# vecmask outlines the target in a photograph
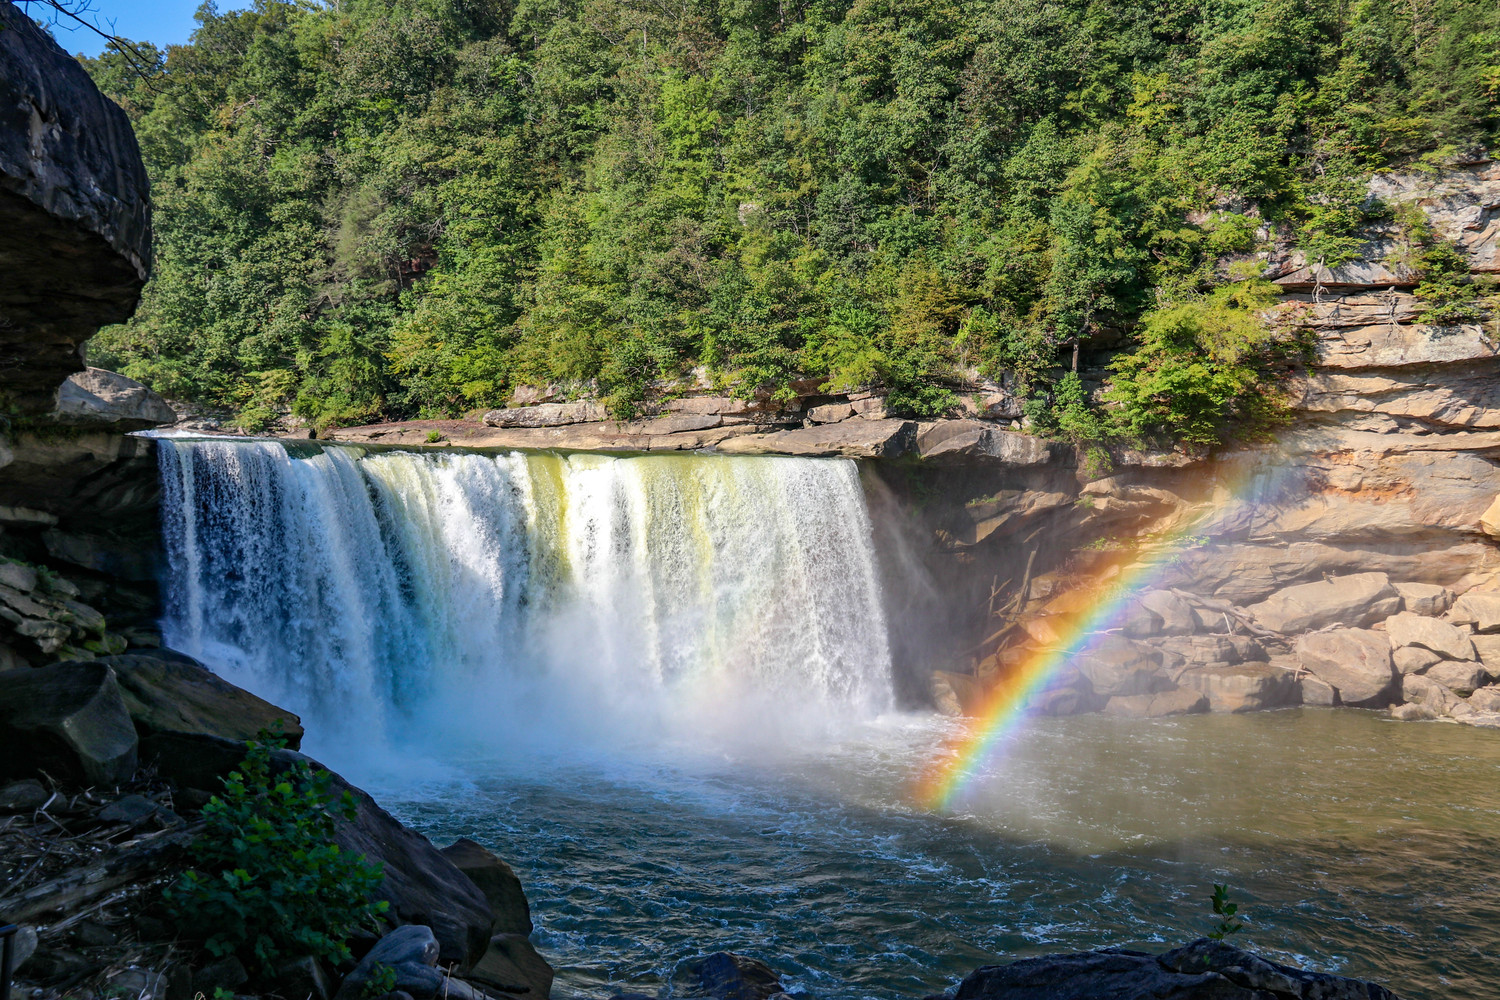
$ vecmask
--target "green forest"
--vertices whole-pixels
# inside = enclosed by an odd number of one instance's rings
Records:
[[[970,371],[1017,386],[1035,429],[1082,442],[1116,439],[1208,446],[1275,420],[1275,377],[1300,354],[1299,336],[1259,318],[1276,293],[1249,256],[1276,237],[1331,267],[1355,255],[1358,227],[1391,208],[1366,200],[1370,172],[1394,165],[1433,167],[1493,144],[1500,121],[1500,4],[1485,0],[561,0],[258,0],[244,12],[202,6],[191,44],[160,49],[139,41],[149,68],[136,72],[117,50],[84,64],[133,120],[154,184],[157,265],[135,318],[90,342],[90,361],[138,378],[170,397],[233,410],[252,429],[288,410],[318,426],[444,415],[503,405],[517,384],[593,384],[616,415],[635,413],[651,387],[704,365],[724,392],[788,391],[793,380],[820,379],[828,390],[881,388],[897,414],[936,415],[953,406]],[[1476,309],[1461,259],[1432,234],[1417,233],[1414,256],[1439,319],[1462,320]],[[1107,365],[1110,389],[1096,394],[1076,370]]]

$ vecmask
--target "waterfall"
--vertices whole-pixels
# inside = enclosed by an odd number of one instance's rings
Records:
[[[161,438],[159,445],[168,569],[163,630],[166,641],[263,696],[362,739],[375,739],[428,711],[429,721],[500,712],[514,723],[561,705],[573,707],[581,720],[643,712],[658,721],[727,707],[743,726],[760,708],[821,706],[864,715],[889,707],[891,669],[869,522],[857,469],[852,461],[796,458],[380,451],[347,446]]]

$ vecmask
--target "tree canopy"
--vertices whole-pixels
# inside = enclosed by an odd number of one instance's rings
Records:
[[[832,388],[879,386],[899,413],[934,414],[952,405],[961,375],[974,369],[1019,387],[1044,429],[1093,434],[1072,358],[1117,359],[1113,406],[1129,433],[1211,442],[1257,412],[1256,376],[1280,354],[1242,313],[1265,298],[1255,279],[1223,266],[1280,233],[1326,263],[1348,258],[1367,206],[1364,180],[1374,169],[1419,158],[1436,163],[1492,141],[1500,124],[1500,5],[1479,0],[1320,3],[1313,0],[258,0],[246,11],[201,7],[192,43],[156,50],[144,79],[116,52],[85,62],[99,84],[132,115],[154,183],[157,265],[136,318],[95,338],[90,356],[175,397],[236,408],[251,425],[287,408],[319,424],[450,414],[502,404],[517,383],[595,383],[617,412],[630,412],[650,384],[704,365],[723,386],[740,391],[816,377]],[[1191,389],[1189,409],[1163,412],[1161,394]]]

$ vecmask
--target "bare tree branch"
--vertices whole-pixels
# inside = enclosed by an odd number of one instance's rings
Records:
[[[154,92],[152,77],[157,67],[156,61],[148,57],[130,41],[115,33],[113,21],[108,22],[109,31],[100,26],[98,13],[94,7],[93,0],[17,0],[19,6],[26,8],[28,15],[33,5],[39,5],[50,11],[49,23],[54,26],[62,26],[71,31],[77,28],[66,25],[69,20],[101,37],[112,47],[123,56],[129,68]]]

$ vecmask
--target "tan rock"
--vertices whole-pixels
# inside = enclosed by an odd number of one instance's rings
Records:
[[[1102,637],[1090,643],[1083,652],[1074,657],[1072,664],[1089,682],[1094,692],[1101,697],[1124,695],[1150,694],[1166,686],[1158,676],[1159,661],[1150,646],[1123,637],[1110,635]]]
[[[1467,696],[1488,683],[1490,678],[1484,668],[1478,662],[1445,660],[1431,666],[1425,671],[1423,676],[1442,684],[1461,696]]]
[[[1389,642],[1377,632],[1363,629],[1339,629],[1302,635],[1295,643],[1295,652],[1304,669],[1336,689],[1343,704],[1362,706],[1383,705],[1393,700],[1398,675],[1393,667]]]
[[[581,423],[607,420],[607,413],[602,403],[586,401],[571,403],[546,403],[490,411],[484,414],[483,421],[488,426],[502,428],[529,428],[554,427]]]
[[[1333,686],[1310,674],[1306,674],[1300,678],[1303,705],[1319,707],[1331,707],[1339,704],[1339,693]]]
[[[1177,689],[1153,694],[1123,695],[1111,697],[1102,710],[1104,714],[1129,718],[1155,718],[1209,712],[1209,701],[1206,695],[1194,689]]]
[[[1031,466],[1047,464],[1055,459],[1057,446],[1047,440],[1030,435],[1003,430],[989,423],[977,420],[942,420],[918,424],[916,443],[918,453],[925,459],[972,460],[991,461],[1006,465]]]
[[[1266,600],[1247,609],[1260,625],[1273,631],[1289,634],[1340,624],[1356,627],[1372,624],[1389,616],[1400,606],[1400,598],[1384,573],[1361,573],[1285,588]]]
[[[917,427],[916,422],[892,419],[888,420],[848,421],[835,424],[736,437],[721,444],[718,450],[728,454],[781,454],[807,456],[835,456],[855,458],[892,458],[911,453],[915,446]]]
[[[1489,685],[1477,689],[1469,697],[1469,703],[1478,710],[1484,712],[1500,713],[1500,685]]]
[[[1297,704],[1300,698],[1299,686],[1293,673],[1264,663],[1243,663],[1235,665],[1217,665],[1185,670],[1178,677],[1179,687],[1199,690],[1209,698],[1211,711],[1235,713],[1285,707]]]
[[[1423,703],[1408,702],[1393,706],[1388,710],[1391,717],[1404,721],[1428,721],[1437,719],[1440,715],[1434,709]]]
[[[1492,673],[1500,675],[1500,635],[1492,634],[1476,634],[1471,636],[1478,658]]]
[[[1332,369],[1384,368],[1420,364],[1441,364],[1490,359],[1500,355],[1500,351],[1478,324],[1465,324],[1459,327],[1442,327],[1422,325],[1382,325],[1321,330],[1315,349],[1318,364]]]
[[[1493,538],[1500,539],[1500,496],[1497,496],[1480,517],[1479,524],[1484,533]]]
[[[1392,584],[1401,596],[1404,611],[1426,616],[1435,616],[1447,612],[1456,597],[1448,588],[1433,584],[1407,582]]]
[[[822,424],[835,423],[853,417],[855,413],[855,408],[846,402],[811,407],[807,412],[807,419],[816,424]]]
[[[1439,654],[1427,649],[1413,646],[1404,646],[1394,650],[1392,654],[1393,662],[1398,672],[1404,675],[1408,674],[1421,673],[1443,659]]]
[[[1385,628],[1392,647],[1414,646],[1430,650],[1448,659],[1457,660],[1475,660],[1476,654],[1467,630],[1448,623],[1408,612],[1402,612],[1386,619]]]
[[[1402,699],[1406,702],[1425,706],[1438,716],[1448,716],[1454,705],[1458,704],[1461,699],[1451,689],[1435,680],[1423,675],[1414,674],[1403,676],[1401,684]]]
[[[1445,617],[1447,621],[1457,624],[1471,624],[1480,632],[1492,632],[1500,629],[1500,593],[1487,593],[1469,592],[1457,598],[1453,606]]]
[[[1192,605],[1181,597],[1169,591],[1157,590],[1149,590],[1139,593],[1138,598],[1141,605],[1161,619],[1161,634],[1171,636],[1184,636],[1192,634],[1196,629],[1197,624]],[[1229,657],[1217,656],[1210,659],[1228,659]]]

